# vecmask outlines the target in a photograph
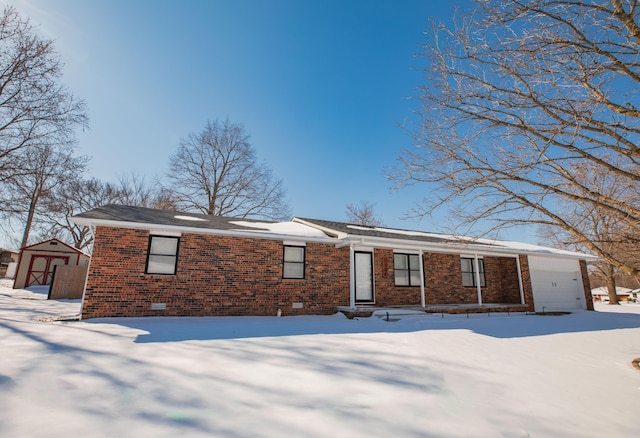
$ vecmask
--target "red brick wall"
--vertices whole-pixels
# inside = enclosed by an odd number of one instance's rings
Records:
[[[483,303],[521,304],[521,302],[516,259],[509,257],[489,257],[485,256],[484,260],[486,283],[486,289],[483,289]]]
[[[282,279],[282,241],[193,234],[183,234],[180,240],[177,275],[145,275],[149,231],[97,227],[94,248],[83,306],[83,318],[119,316],[216,316],[239,315],[275,315],[280,308],[283,315],[306,314],[329,314],[336,311],[336,306],[349,306],[349,248],[323,244],[306,243],[305,279]],[[478,304],[476,287],[463,287],[459,254],[424,253],[425,304]],[[393,251],[389,249],[374,249],[375,298],[377,306],[406,305],[421,305],[420,287],[395,287]],[[484,303],[520,304],[520,297],[515,259],[506,257],[484,257],[486,285],[482,290]],[[526,255],[520,257],[526,303],[533,309],[532,289]],[[166,310],[151,310],[151,303],[166,303]],[[293,303],[302,303],[302,309],[293,309]],[[583,279],[586,291],[589,281]]]
[[[477,291],[475,287],[464,287],[462,284],[462,276],[460,259],[460,255],[452,254],[427,253],[423,254],[425,278],[425,300],[427,305],[438,304],[478,304]]]
[[[374,270],[375,292],[376,306],[411,305],[421,305],[420,286],[395,286],[394,259],[393,249],[374,249]]]
[[[423,253],[425,281],[425,305],[442,304],[478,304],[477,290],[475,287],[463,287],[462,278],[460,255],[456,254]],[[420,287],[395,286],[393,254],[393,249],[374,249],[374,260],[375,298],[376,306],[409,305],[421,305]],[[517,304],[521,303],[516,260],[509,257],[484,257],[486,287],[482,288],[482,297],[483,303]]]
[[[183,234],[180,240],[178,263],[176,275],[145,275],[145,268],[149,235],[148,231],[98,227],[95,234],[94,248],[83,306],[82,319],[119,316],[215,316],[238,315],[275,315],[280,308],[283,315],[302,314],[329,314],[336,311],[336,306],[349,306],[349,248],[336,248],[332,245],[307,243],[305,279],[282,279],[282,242],[278,241],[207,235]],[[151,303],[166,303],[166,310],[151,310]],[[302,303],[302,309],[293,309],[293,303]]]

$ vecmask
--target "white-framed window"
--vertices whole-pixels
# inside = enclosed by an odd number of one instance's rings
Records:
[[[283,245],[283,278],[288,279],[305,279],[305,246],[299,246]]]
[[[145,274],[171,275],[175,275],[177,267],[178,252],[179,244],[179,237],[150,235],[149,242]]]
[[[395,286],[420,286],[420,257],[416,254],[408,254],[394,253],[394,268]]]
[[[475,267],[475,259],[463,257],[461,260],[462,276],[462,280],[463,286],[468,287],[477,287]],[[483,259],[477,259],[478,263],[480,283],[480,287],[485,287],[485,282],[484,263]]]

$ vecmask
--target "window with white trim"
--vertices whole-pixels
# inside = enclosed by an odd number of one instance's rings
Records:
[[[150,235],[149,242],[145,274],[171,275],[175,275],[177,266],[179,241],[179,237],[163,236],[158,236]]]
[[[395,286],[420,286],[420,257],[416,254],[408,254],[394,253],[394,268]]]
[[[474,258],[464,258],[464,256],[461,260],[462,276],[462,280],[463,286],[468,287],[477,287],[475,266],[476,266]],[[485,282],[484,263],[483,259],[477,259],[478,263],[480,283],[480,287],[485,287]]]
[[[285,245],[283,248],[283,278],[288,279],[305,279],[305,246],[293,246]]]

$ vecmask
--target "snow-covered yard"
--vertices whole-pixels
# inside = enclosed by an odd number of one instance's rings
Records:
[[[379,318],[348,320],[340,315],[317,317],[160,318],[57,321],[79,312],[79,302],[46,301],[46,294],[10,289],[6,280],[0,287],[0,436],[15,437],[81,436],[86,437],[177,436],[270,437],[274,436],[415,437],[636,437],[640,428],[640,372],[630,364],[640,356],[640,305],[597,306],[597,312],[583,311],[564,316],[504,315],[432,315],[406,316],[392,323]]]

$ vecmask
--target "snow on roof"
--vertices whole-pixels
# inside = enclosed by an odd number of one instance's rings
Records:
[[[383,233],[398,234],[398,235],[418,237],[425,237],[441,239],[462,241],[471,242],[476,241],[476,239],[464,236],[459,236],[444,234],[419,231],[397,229],[382,227],[368,227],[348,224],[347,228],[355,230],[366,231],[371,231],[371,230]]]
[[[260,220],[234,218],[168,210],[153,209],[133,206],[110,204],[71,217],[72,221],[80,225],[101,225],[161,230],[196,232],[219,234],[251,236],[266,238],[300,239],[301,240],[310,239],[331,242],[336,241],[317,228],[302,224],[291,222],[271,222]]]
[[[309,237],[318,238],[325,238],[330,239],[325,233],[315,228],[303,224],[292,222],[273,222],[275,223],[263,222],[230,221],[231,224],[249,228],[243,228],[242,231],[262,231],[264,230],[270,233],[289,236]]]
[[[399,247],[426,247],[456,252],[473,251],[515,254],[533,254],[584,259],[598,259],[595,256],[519,242],[494,240],[434,233],[412,230],[405,230],[381,227],[371,227],[332,221],[314,219],[296,218],[288,222],[272,222],[257,220],[225,217],[111,204],[71,217],[72,222],[82,225],[103,225],[152,229],[164,229],[180,231],[252,236],[270,239],[279,238],[297,240],[313,239],[325,242],[343,242],[356,238],[376,245],[380,244]]]
[[[608,288],[604,286],[592,289],[591,290],[592,295],[608,295]],[[619,295],[627,295],[633,292],[632,289],[617,286],[616,289],[616,294]]]
[[[560,255],[567,256],[582,256],[589,259],[596,259],[597,257],[587,254],[537,245],[521,242],[508,241],[484,239],[476,239],[477,242],[484,243],[496,246],[530,252],[534,252],[542,254]]]
[[[456,235],[434,233],[412,230],[406,230],[372,226],[366,226],[314,219],[298,218],[294,219],[305,223],[322,227],[326,230],[332,230],[350,235],[368,238],[376,238],[411,241],[419,244],[438,245],[448,248],[469,246],[469,251],[473,251],[472,247],[482,247],[482,251],[487,250],[498,251],[503,250],[509,253],[519,252],[528,254],[576,258],[594,260],[598,258],[592,255],[537,245],[520,242],[478,238]]]
[[[532,252],[561,255],[569,255],[574,256],[577,254],[583,254],[565,250],[537,245],[520,242],[498,240],[492,239],[474,238],[466,236],[433,233],[418,231],[404,230],[381,227],[370,227],[354,225],[349,224],[347,228],[360,231],[375,231],[392,234],[396,234],[404,236],[423,237],[445,239],[451,241],[456,241],[461,243],[478,244],[482,244]]]
[[[175,215],[174,218],[176,219],[190,221],[202,222],[206,222],[206,219],[199,217],[183,215]]]

